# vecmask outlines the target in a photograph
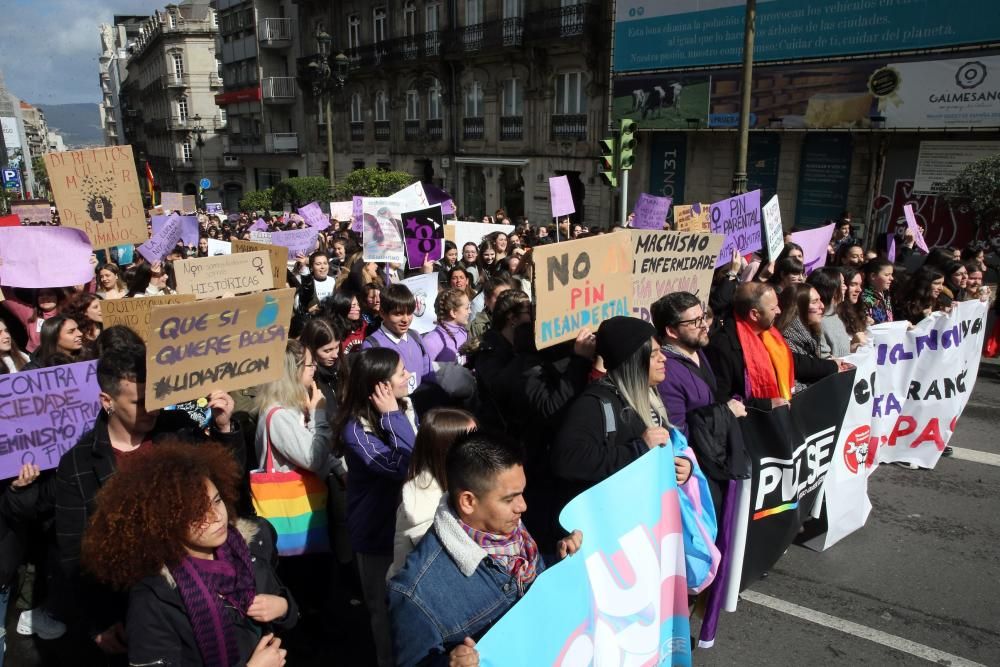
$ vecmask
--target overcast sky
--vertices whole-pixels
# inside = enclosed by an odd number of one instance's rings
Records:
[[[100,101],[98,58],[100,51],[99,23],[112,23],[114,15],[150,15],[157,7],[162,8],[168,1],[142,0],[0,0],[0,66],[8,89],[20,98],[34,104],[53,104]]]

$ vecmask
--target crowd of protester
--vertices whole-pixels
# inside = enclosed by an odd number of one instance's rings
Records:
[[[980,248],[933,248],[926,257],[901,233],[894,263],[883,248],[866,249],[846,221],[832,238],[827,265],[806,275],[802,248],[788,242],[775,262],[736,255],[716,273],[708,303],[687,292],[664,294],[651,308],[652,322],[617,316],[561,345],[538,350],[534,338],[532,247],[602,233],[564,219],[550,229],[519,220],[512,233],[496,232],[460,248],[447,241],[442,259],[416,270],[439,275],[435,329],[421,336],[412,330],[416,303],[401,267],[363,261],[359,236],[341,224],[319,234],[317,250],[288,264],[287,285],[296,289],[295,309],[281,377],[272,383],[165,410],[145,409],[146,356],[143,341],[127,328],[102,326],[100,300],[173,294],[175,260],[208,254],[208,239],[246,238],[249,216],[202,216],[198,246],[179,245],[160,262],[118,263],[113,255],[96,258],[93,282],[73,288],[3,289],[0,326],[0,373],[13,373],[96,359],[101,411],[92,430],[70,443],[55,470],[26,465],[0,494],[0,612],[28,586],[33,607],[19,616],[18,632],[65,643],[76,664],[251,665],[280,665],[290,658],[283,640],[305,616],[326,613],[325,597],[337,595],[367,609],[372,665],[479,664],[474,641],[520,598],[543,569],[577,551],[586,536],[561,529],[556,519],[565,502],[681,432],[695,453],[674,458],[677,482],[681,487],[700,469],[719,509],[727,481],[748,463],[727,448],[726,433],[751,408],[774,410],[810,383],[850,367],[842,359],[866,344],[869,325],[902,319],[914,324],[965,299],[987,299],[996,275]],[[278,558],[276,529],[255,514],[248,473],[259,470],[310,474],[327,486],[328,553]],[[270,231],[302,227],[302,221],[267,219]],[[502,210],[483,222],[506,221]]]

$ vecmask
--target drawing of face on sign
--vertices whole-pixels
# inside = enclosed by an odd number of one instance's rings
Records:
[[[417,289],[413,293],[416,303],[414,313],[414,317],[417,318],[423,317],[426,311],[428,303],[428,296],[425,290],[421,289]]]
[[[102,223],[113,218],[114,212],[114,205],[109,193],[114,190],[113,176],[109,175],[84,176],[82,189],[86,199],[88,215],[95,223]]]

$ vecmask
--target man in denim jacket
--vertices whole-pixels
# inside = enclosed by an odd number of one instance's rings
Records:
[[[470,667],[480,664],[474,642],[517,602],[545,566],[535,543],[520,520],[526,506],[523,496],[525,483],[523,451],[519,444],[504,436],[473,432],[459,439],[447,453],[446,468],[449,489],[437,509],[432,528],[407,559],[405,567],[390,581],[388,594],[396,665],[446,665]],[[559,557],[575,554],[582,542],[582,533],[576,531],[558,543]]]

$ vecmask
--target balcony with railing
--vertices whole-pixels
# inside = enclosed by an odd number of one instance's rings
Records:
[[[374,121],[374,127],[375,137],[376,141],[389,141],[391,137],[391,122],[386,120],[387,121]]]
[[[221,169],[242,169],[242,164],[240,158],[234,155],[224,155],[218,159],[218,167]]]
[[[294,103],[296,96],[296,81],[295,77],[264,77],[261,81],[261,92],[262,98],[265,103],[278,104],[290,104]]]
[[[168,88],[181,88],[190,86],[190,76],[186,73],[170,73],[164,75],[164,86]]]
[[[500,119],[500,134],[499,139],[502,141],[518,141],[523,139],[524,121],[523,116],[502,116]]]
[[[299,147],[297,133],[269,133],[264,135],[265,143],[264,148],[264,152],[269,153],[298,153]]]
[[[406,120],[404,123],[404,139],[407,141],[415,141],[420,139],[421,133],[421,124],[420,120]]]
[[[185,130],[194,125],[189,119],[188,117],[178,116],[174,115],[169,120],[169,129],[174,130]]]
[[[192,158],[176,157],[170,158],[169,163],[171,168],[179,170],[189,170],[194,169],[194,163]]]
[[[584,2],[578,4],[533,12],[527,14],[525,22],[526,26],[525,37],[526,41],[545,41],[579,37],[594,33],[600,28],[601,10],[599,5],[593,2]]]
[[[263,18],[258,22],[257,29],[258,40],[261,46],[265,48],[285,48],[291,45],[293,36],[294,27],[292,18]]]
[[[484,139],[485,133],[485,123],[483,117],[467,117],[463,119],[463,138],[466,140],[480,140]]]
[[[222,76],[216,73],[209,73],[209,84],[210,88],[214,89],[223,88],[224,84]]]
[[[551,136],[552,140],[575,140],[579,141],[586,140],[587,132],[587,118],[586,114],[559,114],[551,116]]]
[[[440,31],[430,31],[370,44],[366,44],[346,50],[345,54],[348,58],[352,68],[358,68],[412,62],[435,57],[440,54],[443,35]]]
[[[445,32],[444,46],[446,55],[457,56],[465,54],[496,50],[508,47],[516,47],[522,44],[524,32],[524,24],[521,18],[508,18],[453,29]]]
[[[443,119],[429,119],[426,126],[428,138],[432,141],[439,141],[443,139]]]
[[[351,141],[362,142],[365,138],[365,123],[361,121],[350,122],[350,137]]]

